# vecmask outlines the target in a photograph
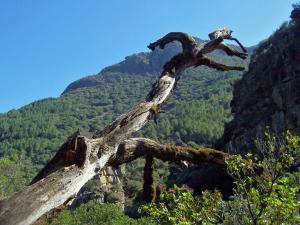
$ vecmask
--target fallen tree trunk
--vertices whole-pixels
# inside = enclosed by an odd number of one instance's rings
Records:
[[[221,70],[243,70],[243,68],[222,65],[214,62],[203,55],[217,49],[226,49],[227,54],[244,58],[247,56],[222,45],[222,37],[211,41],[204,45],[198,45],[192,37],[178,33],[174,36],[174,33],[152,44],[152,47],[163,46],[174,39],[181,41],[183,48],[183,53],[176,56],[169,62],[164,67],[162,75],[152,88],[145,101],[134,107],[126,113],[122,115],[100,132],[96,133],[92,139],[87,138],[78,134],[71,138],[62,146],[54,157],[38,175],[36,176],[31,185],[11,197],[0,202],[0,224],[11,225],[21,224],[23,225],[30,224],[37,220],[40,216],[57,207],[70,201],[83,185],[103,169],[116,153],[121,142],[127,139],[135,132],[139,130],[151,119],[155,120],[161,106],[169,97],[182,71],[189,67],[204,65]]]

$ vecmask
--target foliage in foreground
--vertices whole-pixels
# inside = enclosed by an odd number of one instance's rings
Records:
[[[222,200],[221,194],[218,192],[211,193],[206,191],[202,193],[201,198],[194,197],[191,190],[185,186],[181,188],[175,185],[174,188],[168,190],[163,192],[160,197],[160,203],[156,204],[152,204],[144,205],[141,209],[141,211],[149,215],[151,219],[159,224],[178,224],[183,225],[196,224],[200,224],[202,223],[207,224],[217,222],[215,219],[218,208],[218,206]]]
[[[262,160],[259,161],[251,155],[246,156],[249,163],[245,163],[245,160],[239,155],[228,158],[227,163],[228,170],[235,178],[236,187],[229,201],[223,201],[220,193],[216,191],[213,193],[207,192],[203,192],[201,198],[194,197],[191,191],[186,188],[175,187],[168,191],[164,191],[158,204],[149,204],[142,207],[141,210],[159,224],[163,224],[167,225],[172,224],[188,225],[193,224],[203,224],[207,225],[214,224],[243,225],[290,224],[292,225],[300,223],[300,218],[297,211],[300,205],[297,201],[296,196],[299,192],[300,176],[300,172],[289,172],[294,163],[300,156],[300,138],[287,133],[284,139],[277,138],[271,135],[267,134],[265,140],[258,142],[258,147],[262,155]],[[268,177],[263,177],[258,175],[248,176],[244,175],[252,170],[255,175],[255,169],[254,165],[261,165],[264,169]]]
[[[137,219],[133,219],[125,215],[118,205],[106,203],[107,204],[102,204],[90,202],[86,204],[81,205],[80,207],[73,211],[65,210],[50,224],[53,225],[100,225],[98,224],[105,225],[149,225],[153,224],[149,219],[145,218]]]

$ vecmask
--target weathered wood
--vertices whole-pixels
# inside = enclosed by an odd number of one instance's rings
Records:
[[[223,71],[228,70],[244,70],[244,67],[229,66],[222,64],[220,64],[205,56],[207,54],[217,49],[223,50],[227,55],[232,56],[236,56],[241,58],[246,59],[248,55],[246,50],[236,38],[231,37],[232,30],[225,28],[219,29],[209,34],[211,40],[207,42],[201,43],[197,42],[193,37],[187,34],[180,32],[172,32],[166,35],[162,38],[152,43],[147,47],[153,51],[156,47],[164,48],[166,44],[167,44],[173,41],[179,41],[182,45],[182,53],[175,56],[168,62],[164,66],[163,74],[169,73],[170,74],[179,73],[189,67],[195,67],[199,66],[204,65]],[[235,40],[241,47],[244,52],[239,52],[230,48],[223,43],[223,39]]]
[[[111,166],[118,166],[122,164],[130,162],[138,158],[147,157],[145,156],[150,155],[154,158],[167,162],[174,162],[181,166],[183,161],[184,161],[190,164],[198,165],[202,163],[211,163],[225,167],[225,158],[230,155],[227,153],[209,148],[196,148],[179,146],[163,144],[157,142],[150,139],[144,138],[130,138],[121,143],[115,156],[107,163]]]
[[[180,78],[181,72],[190,67],[202,65],[206,65],[221,70],[239,70],[244,69],[239,67],[228,67],[224,65],[220,66],[211,60],[204,57],[204,54],[220,48],[224,37],[219,37],[207,43],[203,44],[196,43],[194,39],[190,37],[176,33],[161,39],[150,46],[151,50],[157,46],[164,47],[164,45],[174,40],[180,41],[183,45],[183,53],[174,57],[171,61],[166,64],[159,80],[154,84],[145,101],[141,102],[126,113],[122,115],[101,131],[94,134],[92,139],[87,138],[78,134],[72,137],[62,146],[54,157],[38,175],[36,176],[31,185],[11,197],[0,202],[0,224],[11,225],[21,224],[24,225],[32,223],[45,213],[66,203],[71,200],[84,184],[98,173],[114,158],[120,144],[131,136],[133,132],[140,130],[149,120],[155,119],[160,107],[169,97],[175,85],[176,81]],[[247,55],[241,55],[241,53],[233,52],[233,55],[243,58]]]

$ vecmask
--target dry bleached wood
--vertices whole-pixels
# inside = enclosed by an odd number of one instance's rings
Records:
[[[221,36],[206,43],[199,44],[189,35],[182,33],[170,33],[163,38],[149,45],[149,48],[153,49],[157,46],[163,47],[168,43],[175,40],[180,41],[183,47],[183,53],[172,58],[169,62],[165,64],[162,74],[158,81],[154,84],[145,101],[137,105],[126,113],[122,115],[100,132],[96,133],[92,139],[77,134],[70,138],[59,150],[55,156],[37,176],[28,187],[9,198],[0,202],[0,224],[11,225],[20,224],[24,225],[33,223],[41,216],[51,210],[71,200],[84,184],[102,170],[107,165],[115,160],[119,160],[115,156],[120,144],[131,136],[135,132],[139,130],[150,120],[155,118],[162,104],[167,100],[171,93],[177,80],[180,78],[181,72],[190,67],[204,65],[220,70],[243,70],[243,67],[228,66],[217,63],[206,57],[205,54],[217,49],[222,49],[229,55],[234,55],[244,59],[248,54],[238,52],[228,47],[222,43],[223,39],[229,36]],[[186,152],[181,154],[187,154],[186,160],[190,159]]]

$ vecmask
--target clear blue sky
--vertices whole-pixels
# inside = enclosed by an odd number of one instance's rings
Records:
[[[97,73],[104,67],[122,61],[125,56],[142,51],[148,51],[146,45],[171,31],[183,31],[202,38],[207,38],[207,34],[216,28],[225,26],[234,30],[237,37],[247,46],[253,45],[266,38],[284,22],[289,19],[292,4],[298,0],[253,0],[249,1],[235,0],[87,0],[0,0],[0,108],[0,112],[6,112],[11,109],[20,107],[36,100],[48,97],[57,97],[69,83],[84,76]]]

